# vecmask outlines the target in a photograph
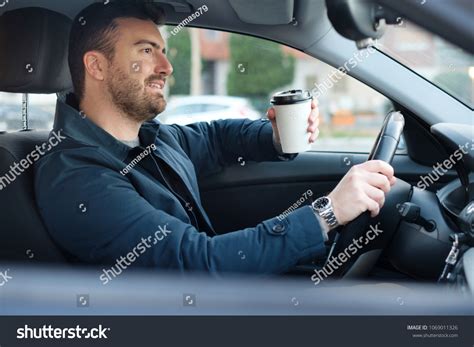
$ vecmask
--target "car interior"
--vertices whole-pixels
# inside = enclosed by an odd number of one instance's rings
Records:
[[[453,235],[459,235],[461,255],[449,279],[443,279],[457,292],[474,294],[474,268],[467,266],[474,258],[474,206],[474,165],[472,109],[379,51],[350,72],[351,76],[386,96],[393,104],[370,153],[317,151],[301,153],[291,162],[246,163],[244,170],[238,163],[217,174],[203,178],[200,183],[202,200],[216,230],[224,233],[255,225],[266,219],[277,216],[310,188],[316,197],[329,193],[352,165],[364,162],[369,158],[378,158],[392,163],[398,181],[386,199],[385,205],[378,217],[372,220],[365,213],[326,244],[331,254],[336,254],[358,233],[379,222],[385,227],[383,237],[372,244],[335,275],[342,278],[359,279],[374,283],[437,283],[453,246]],[[48,138],[49,131],[29,129],[27,117],[33,117],[28,108],[28,94],[51,93],[62,99],[72,88],[67,62],[68,35],[72,20],[80,10],[94,2],[90,0],[64,1],[35,0],[17,0],[0,9],[0,92],[23,93],[22,115],[23,130],[0,133],[0,176],[7,172],[12,162],[18,162]],[[333,66],[341,66],[358,48],[363,48],[369,34],[357,24],[359,19],[348,7],[333,7],[323,0],[247,1],[243,0],[158,0],[166,11],[167,25],[176,25],[185,17],[204,4],[210,9],[206,14],[195,19],[189,26],[249,35],[282,44],[317,58]],[[70,266],[63,252],[50,237],[37,210],[33,188],[33,171],[30,167],[11,184],[0,191],[0,261],[31,265],[27,252],[34,244],[35,264],[45,265],[58,264]],[[419,177],[431,174],[434,164],[445,159],[463,143],[471,143],[468,154],[427,189],[418,189]],[[327,258],[298,265],[284,276],[308,279],[315,269],[323,267]],[[406,144],[405,152],[398,147],[402,135]],[[351,166],[344,165],[344,158],[351,157]],[[387,14],[387,23],[394,19]]]

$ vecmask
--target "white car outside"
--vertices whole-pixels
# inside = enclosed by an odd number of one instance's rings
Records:
[[[171,97],[165,111],[157,117],[164,124],[175,124],[184,125],[197,122],[209,122],[220,119],[243,118],[254,120],[260,119],[261,115],[255,110],[246,98],[226,96],[205,95],[201,96],[179,96]]]

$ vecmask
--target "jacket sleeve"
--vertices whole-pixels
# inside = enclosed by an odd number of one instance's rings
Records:
[[[91,263],[114,264],[124,259],[134,265],[148,266],[164,270],[193,270],[210,272],[216,274],[224,272],[249,272],[267,274],[284,272],[298,262],[325,253],[325,248],[321,228],[310,207],[306,206],[298,209],[283,219],[272,218],[264,221],[255,227],[239,230],[222,235],[211,237],[170,214],[155,208],[139,195],[127,178],[115,171],[100,164],[91,164],[70,154],[65,158],[64,151],[50,156],[47,167],[40,163],[36,173],[35,181],[38,207],[49,232],[57,243],[70,254],[84,262]]]
[[[244,161],[276,161],[292,159],[297,155],[285,156],[278,153],[273,143],[273,130],[269,120],[229,119],[208,122],[193,123],[185,126],[175,125],[168,126],[170,131],[193,163],[195,167],[198,176],[203,176],[217,172],[226,166],[234,164],[238,164]]]

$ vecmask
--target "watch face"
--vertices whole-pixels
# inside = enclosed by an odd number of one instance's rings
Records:
[[[314,208],[319,211],[324,210],[329,204],[329,198],[325,197],[320,197],[322,198],[318,198],[314,203]]]

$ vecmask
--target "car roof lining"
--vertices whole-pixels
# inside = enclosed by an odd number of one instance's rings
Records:
[[[325,0],[282,0],[276,1],[270,0],[153,0],[157,3],[163,5],[167,18],[166,23],[170,25],[176,25],[193,12],[205,4],[209,10],[193,20],[191,26],[227,31],[257,36],[279,42],[298,49],[303,50],[325,35],[332,27],[326,15]],[[64,14],[72,19],[84,8],[98,0],[57,1],[53,0],[17,0],[0,9],[0,15],[4,12],[9,10],[26,7],[42,7]],[[292,22],[294,17],[299,25],[287,24]]]

